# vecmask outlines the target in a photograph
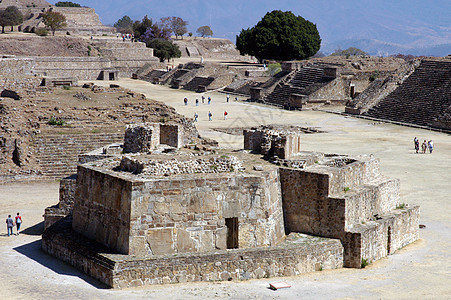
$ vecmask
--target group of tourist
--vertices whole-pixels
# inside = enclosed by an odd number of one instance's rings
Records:
[[[201,99],[202,104],[205,104],[205,100],[207,99],[207,104],[210,105],[212,101],[211,97],[209,95],[206,99],[204,95],[203,96],[202,94]],[[198,113],[196,112],[195,111],[193,118],[194,116],[194,122],[197,122],[199,117]],[[208,113],[208,120],[211,121],[212,121],[213,114],[212,114],[210,110]],[[183,101],[185,106],[187,106],[189,101],[187,97],[184,97]],[[227,120],[228,114],[227,110],[226,112],[225,110],[223,114],[224,120]],[[228,103],[230,99],[230,95],[228,93],[226,97],[226,102]],[[194,105],[199,106],[199,100],[196,96],[195,103],[196,104]],[[235,97],[235,101],[238,101],[238,97]]]
[[[122,37],[122,40],[125,41],[127,40],[134,41],[134,34],[128,34],[130,33],[122,34],[122,35],[119,33],[116,34],[117,38]]]
[[[423,154],[426,153],[427,150],[429,150],[429,153],[432,153],[434,148],[434,145],[432,140],[427,141],[425,139],[421,145],[421,150]],[[420,143],[417,137],[415,137],[414,140],[414,146],[416,153],[419,153],[420,149]]]
[[[7,233],[8,237],[11,235],[13,235],[13,231],[14,225],[16,225],[17,231],[16,235],[19,235],[22,222],[22,218],[18,212],[14,219],[10,216],[12,215],[8,215],[8,217],[6,220],[7,229]]]

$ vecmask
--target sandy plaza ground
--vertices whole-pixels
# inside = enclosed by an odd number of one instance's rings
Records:
[[[212,282],[188,283],[119,290],[109,289],[70,266],[42,252],[40,248],[40,234],[43,228],[43,215],[45,207],[58,203],[58,182],[11,183],[0,186],[0,213],[4,221],[9,213],[14,216],[19,211],[24,219],[21,235],[6,237],[6,223],[0,229],[0,299],[203,299],[210,298],[257,299],[451,299],[451,219],[448,215],[451,208],[451,136],[447,134],[348,117],[317,111],[287,111],[268,106],[253,104],[234,100],[235,96],[227,103],[225,94],[214,92],[205,93],[213,99],[210,105],[201,102],[201,94],[174,89],[137,80],[121,79],[115,83],[176,108],[179,113],[192,118],[196,111],[200,117],[196,125],[202,136],[216,139],[223,148],[239,149],[243,147],[243,137],[212,130],[212,128],[229,128],[257,126],[263,124],[288,124],[319,129],[326,132],[302,135],[301,150],[343,154],[373,154],[381,160],[381,170],[384,175],[401,179],[401,194],[402,202],[421,205],[420,224],[427,226],[420,230],[420,240],[363,269],[344,269],[316,272],[294,277],[263,279],[237,282]],[[420,141],[432,139],[435,145],[434,154],[416,154],[413,148],[413,139],[416,135]],[[290,284],[292,288],[275,291],[268,289],[268,282],[283,280]],[[208,121],[208,111],[213,114],[213,121]],[[189,98],[188,105],[183,104],[183,97]],[[228,111],[228,119],[224,121],[224,111]],[[195,105],[196,96],[200,102],[199,107]],[[107,82],[96,82],[96,84],[110,84]]]

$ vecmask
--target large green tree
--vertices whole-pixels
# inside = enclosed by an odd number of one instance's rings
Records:
[[[13,26],[22,24],[23,22],[23,15],[20,11],[16,6],[9,6],[5,9],[0,11],[0,25],[2,28],[2,33],[6,32],[4,30],[5,26],[11,26],[11,31],[13,31]]]
[[[125,15],[120,19],[113,25],[119,32],[124,33],[133,33],[133,22],[131,18],[129,16]]]
[[[142,20],[143,21],[135,21],[133,24],[133,32],[136,39],[140,40],[141,38],[144,34],[149,28],[153,28],[157,25],[153,23],[152,19],[149,19],[147,15],[145,15]]]
[[[283,60],[304,59],[314,55],[320,48],[321,40],[316,25],[300,16],[296,16],[290,11],[284,12],[279,10],[275,10],[266,14],[253,28],[243,29],[237,37],[236,44],[237,48],[242,55],[247,54],[254,56],[260,60],[266,59]]]
[[[51,10],[49,10],[42,14],[43,22],[45,25],[51,29],[53,35],[55,35],[55,31],[59,29],[61,29],[67,26],[66,19],[66,17],[62,14],[58,12],[55,12]]]
[[[176,58],[181,56],[181,52],[178,46],[170,41],[160,38],[150,40],[147,44],[147,47],[155,49],[154,50],[154,55],[159,58],[162,63],[166,58],[168,61],[172,58]]]

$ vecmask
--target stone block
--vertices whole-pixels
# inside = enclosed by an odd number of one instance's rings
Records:
[[[153,255],[171,254],[176,252],[175,249],[173,233],[174,230],[171,227],[166,229],[149,229],[147,233],[147,243],[151,250]]]

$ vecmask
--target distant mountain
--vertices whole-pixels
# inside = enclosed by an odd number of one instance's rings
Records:
[[[235,38],[242,28],[248,28],[254,26],[267,12],[275,9],[290,10],[295,14],[300,15],[316,24],[323,41],[321,51],[327,54],[339,48],[343,49],[353,46],[372,54],[384,54],[409,53],[419,55],[434,55],[443,56],[451,53],[451,0],[432,0],[428,1],[414,0],[358,0],[343,0],[339,1],[325,0],[282,0],[278,1],[270,0],[217,0],[213,1],[201,0],[182,1],[178,0],[167,0],[163,1],[149,0],[131,0],[127,1],[119,0],[74,0],[80,4],[95,8],[103,23],[111,25],[121,17],[127,15],[134,19],[140,19],[146,14],[155,20],[165,16],[179,16],[189,22],[189,30],[195,34],[197,28],[204,25],[211,25],[215,37],[222,37],[227,38],[235,42]]]
[[[323,43],[321,49],[324,54],[329,54],[338,49],[346,49],[350,47],[355,47],[361,49],[371,55],[378,56],[385,56],[398,53],[407,54],[429,56],[445,56],[451,54],[451,43],[429,46],[420,46],[410,47],[405,45],[370,39],[350,39],[346,40],[338,41],[331,43]]]

